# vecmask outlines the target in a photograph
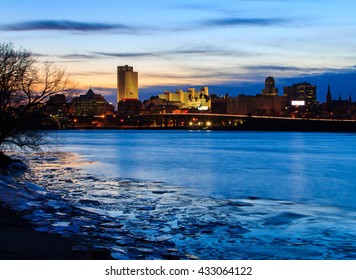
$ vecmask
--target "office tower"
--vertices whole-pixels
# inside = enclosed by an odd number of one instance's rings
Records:
[[[303,83],[293,84],[293,86],[285,86],[284,89],[284,96],[287,96],[288,103],[291,104],[292,101],[303,101],[305,102],[305,106],[310,107],[317,105],[316,94],[316,86],[306,82],[301,82]]]
[[[131,99],[138,99],[138,72],[134,72],[132,66],[124,65],[126,66],[118,66],[117,69],[117,103],[118,103],[123,100]]]
[[[265,79],[265,87],[262,91],[262,95],[277,96],[278,96],[278,88],[275,87],[275,81],[273,77],[270,76]]]
[[[74,97],[72,101],[73,111],[74,109],[74,115],[79,116],[98,116],[110,114],[114,111],[114,107],[109,103],[106,101],[104,97],[99,94],[95,94],[93,90],[90,88],[85,95],[81,95],[77,97]]]

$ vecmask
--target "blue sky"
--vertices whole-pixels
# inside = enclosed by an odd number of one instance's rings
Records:
[[[283,93],[283,86],[296,82],[307,81],[318,85],[318,100],[325,100],[327,84],[331,84],[333,96],[347,98],[350,93],[356,101],[356,1],[308,0],[285,1],[281,0],[260,0],[148,1],[141,0],[127,1],[102,0],[98,1],[65,1],[23,1],[13,0],[1,3],[2,16],[0,20],[0,42],[13,42],[16,46],[30,49],[39,60],[50,60],[62,66],[84,88],[91,86],[98,92],[112,96],[116,87],[116,66],[129,64],[139,73],[140,99],[144,99],[165,89],[185,88],[191,86],[209,85],[212,92],[220,94],[227,92],[231,95],[260,93],[266,76],[275,76],[277,88]]]

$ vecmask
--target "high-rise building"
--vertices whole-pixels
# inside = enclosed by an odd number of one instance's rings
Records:
[[[278,88],[275,87],[275,81],[273,77],[270,76],[265,79],[265,87],[262,91],[262,95],[274,96],[278,96]]]
[[[118,66],[117,69],[117,103],[118,103],[123,100],[130,99],[138,99],[138,72],[134,72],[132,66],[124,65],[126,66]]]
[[[309,108],[314,106],[318,103],[316,99],[316,85],[310,85],[312,84],[305,82],[301,82],[303,83],[293,84],[293,86],[285,86],[284,89],[284,96],[287,96],[287,100],[289,105],[290,105],[295,101],[304,101],[304,105]]]
[[[110,114],[114,111],[114,107],[109,103],[106,101],[104,97],[99,94],[95,94],[93,90],[90,88],[85,95],[81,95],[77,97],[74,97],[72,101],[72,105],[74,110],[74,115],[79,116],[98,116]]]

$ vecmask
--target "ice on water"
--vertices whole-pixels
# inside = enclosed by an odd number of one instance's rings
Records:
[[[289,201],[250,197],[235,199],[218,198],[189,193],[189,189],[160,182],[141,181],[125,178],[98,177],[87,173],[80,165],[93,164],[86,162],[73,153],[58,153],[30,154],[29,171],[19,178],[6,178],[7,183],[0,181],[2,188],[1,199],[32,222],[37,230],[58,233],[64,236],[70,237],[80,245],[93,244],[110,248],[114,258],[121,259],[352,259],[356,258],[356,212],[346,212],[338,208],[303,204]]]

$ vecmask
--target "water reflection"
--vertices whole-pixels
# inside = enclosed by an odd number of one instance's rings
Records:
[[[168,131],[60,131],[55,133],[64,140],[63,151],[78,152],[89,160],[103,163],[90,169],[97,174],[155,181],[163,181],[180,186],[209,195],[230,198],[253,196],[269,198],[286,199],[298,202],[308,201],[332,205],[354,207],[356,199],[356,191],[352,186],[356,185],[353,166],[356,166],[356,146],[351,136],[346,134],[314,133],[225,132]]]

